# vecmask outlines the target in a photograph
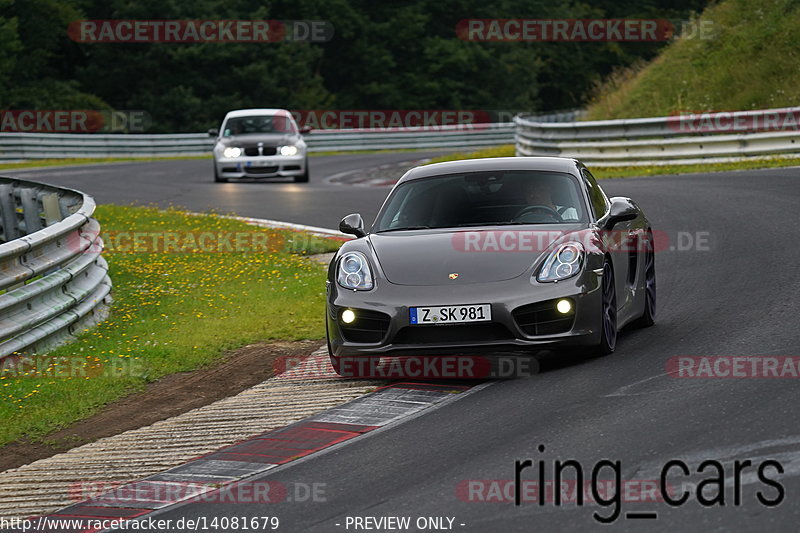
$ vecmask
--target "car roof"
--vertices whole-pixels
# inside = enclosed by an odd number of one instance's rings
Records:
[[[579,169],[583,167],[582,163],[573,158],[551,157],[502,157],[498,158],[471,159],[446,162],[420,166],[410,169],[397,183],[440,175],[487,171],[506,171],[523,170],[563,172],[575,175],[579,175]]]
[[[225,119],[246,116],[270,116],[284,113],[290,115],[289,110],[274,108],[255,108],[249,109],[234,110],[227,113]]]

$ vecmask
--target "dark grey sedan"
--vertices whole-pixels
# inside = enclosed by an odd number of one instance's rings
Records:
[[[653,231],[643,212],[630,198],[608,198],[587,168],[574,158],[518,157],[458,161],[417,167],[408,171],[393,188],[368,232],[359,214],[344,217],[339,229],[356,237],[342,246],[328,268],[326,319],[329,351],[334,368],[340,372],[341,358],[396,356],[469,356],[490,352],[515,353],[580,346],[599,354],[613,353],[620,328],[631,323],[646,327],[655,323],[656,285]]]

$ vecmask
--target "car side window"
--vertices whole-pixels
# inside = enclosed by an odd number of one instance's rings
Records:
[[[587,189],[594,214],[596,219],[602,218],[607,212],[609,204],[607,197],[600,187],[595,179],[588,170],[584,169],[583,168],[582,173]]]

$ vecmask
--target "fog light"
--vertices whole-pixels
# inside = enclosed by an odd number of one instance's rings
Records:
[[[572,304],[570,300],[564,299],[560,299],[557,303],[556,307],[558,311],[563,314],[569,313],[572,309]]]
[[[343,311],[341,315],[341,319],[343,323],[348,324],[352,323],[355,319],[355,312],[349,309],[347,309]]]

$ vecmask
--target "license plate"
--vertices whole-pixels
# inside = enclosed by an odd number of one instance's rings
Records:
[[[441,306],[433,307],[414,307],[410,308],[410,324],[414,325],[431,324],[443,324],[491,321],[491,308],[490,304],[477,304],[475,305]]]

